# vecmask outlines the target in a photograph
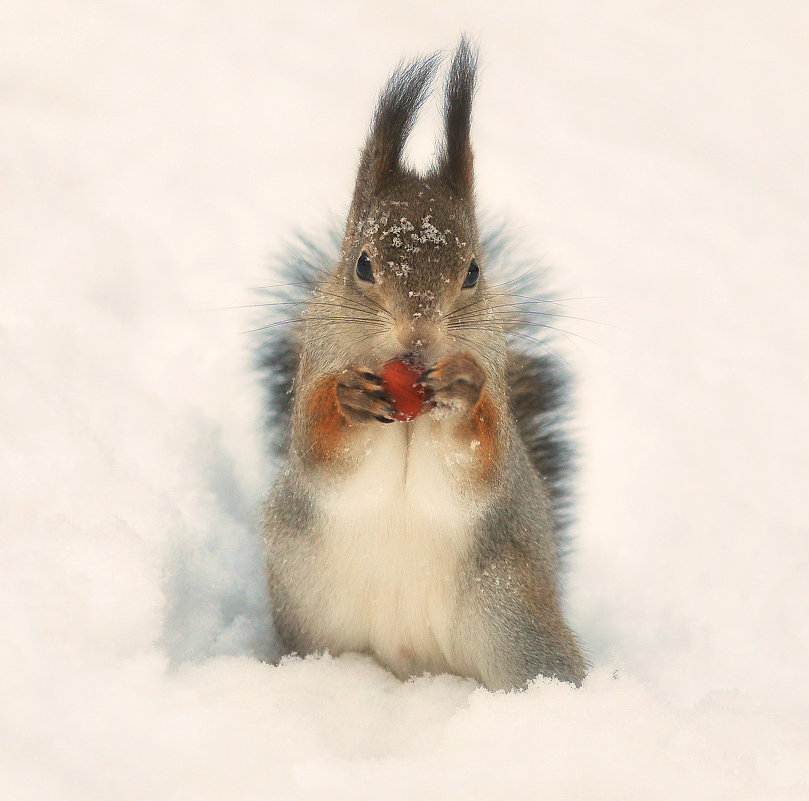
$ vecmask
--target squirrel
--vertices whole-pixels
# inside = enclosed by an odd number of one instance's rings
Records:
[[[277,637],[285,654],[364,652],[402,679],[427,673],[449,673],[472,678],[491,690],[521,688],[540,675],[580,685],[586,672],[586,659],[562,612],[560,598],[569,446],[557,421],[564,415],[567,380],[555,358],[513,345],[513,327],[526,324],[515,296],[488,280],[494,261],[476,220],[470,127],[477,66],[477,51],[463,37],[454,54],[446,81],[442,143],[433,168],[422,174],[402,164],[403,149],[441,60],[436,55],[401,63],[382,89],[361,158],[339,255],[330,261],[322,251],[291,259],[297,286],[304,288],[293,325],[267,343],[259,357],[270,374],[272,412],[283,433],[279,448],[283,464],[267,498],[263,521],[271,609]],[[384,366],[392,360],[419,365],[408,383],[424,397],[422,415],[403,418],[384,376]]]

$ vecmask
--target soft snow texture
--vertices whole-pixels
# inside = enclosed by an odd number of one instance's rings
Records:
[[[302,798],[805,799],[809,758],[809,536],[806,507],[809,480],[809,326],[806,322],[809,238],[807,12],[806,3],[430,3],[126,2],[4,2],[0,11],[0,524],[0,660],[0,796],[10,799],[181,799]],[[474,127],[480,201],[553,268],[572,317],[565,355],[580,375],[578,430],[584,456],[575,553],[570,564],[568,606],[595,665],[582,690],[541,680],[524,694],[491,694],[462,679],[441,676],[400,683],[364,657],[294,660],[272,667],[256,517],[273,467],[263,455],[260,397],[244,330],[256,324],[256,310],[214,310],[256,301],[249,289],[274,281],[268,260],[294,228],[316,232],[346,208],[360,142],[379,86],[400,56],[453,46],[463,29],[479,39],[484,59]],[[428,159],[435,122],[429,119],[417,132],[412,155]]]

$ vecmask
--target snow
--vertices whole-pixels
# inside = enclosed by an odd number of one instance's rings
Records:
[[[426,798],[805,799],[809,782],[809,614],[806,488],[809,484],[808,155],[809,10],[802,3],[541,3],[410,3],[407,15],[364,3],[85,3],[4,1],[0,7],[0,467],[0,638],[0,793],[12,799]],[[492,694],[458,678],[437,675],[402,684],[363,656],[290,660],[272,666],[257,516],[273,467],[263,451],[260,389],[249,363],[254,311],[225,308],[257,301],[250,288],[273,282],[267,256],[282,249],[293,229],[324,228],[347,207],[358,152],[378,87],[401,55],[452,47],[463,29],[478,38],[484,58],[474,126],[479,199],[488,212],[501,215],[564,287],[570,315],[561,344],[581,379],[577,423],[584,458],[567,604],[595,665],[581,690],[542,680],[521,694]],[[430,157],[436,104],[412,143],[415,162]]]

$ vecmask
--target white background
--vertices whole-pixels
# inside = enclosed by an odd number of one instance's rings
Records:
[[[809,326],[806,321],[809,280],[809,14],[806,3],[586,2],[499,3],[13,2],[2,0],[0,18],[0,793],[8,799],[474,798],[617,799],[805,799],[809,759],[809,531],[806,508],[809,480]],[[297,229],[314,235],[343,214],[376,92],[401,56],[453,47],[464,30],[482,45],[482,69],[474,125],[480,209],[506,224],[552,274],[579,320],[559,345],[579,375],[577,434],[584,458],[567,605],[595,666],[582,690],[541,680],[524,694],[494,695],[452,676],[400,683],[364,657],[294,660],[275,667],[259,660],[271,655],[256,517],[273,468],[263,454],[260,392],[249,353],[256,310],[214,310],[256,301],[251,288],[273,282],[272,258]],[[412,146],[416,163],[430,160],[436,113],[430,107]]]

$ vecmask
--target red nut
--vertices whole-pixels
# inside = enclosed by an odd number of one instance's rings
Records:
[[[401,421],[411,421],[423,411],[424,400],[429,396],[429,391],[426,387],[414,385],[424,371],[424,367],[412,360],[393,359],[384,365],[381,372],[381,377],[383,381],[383,388],[390,398],[395,409],[394,419]]]

